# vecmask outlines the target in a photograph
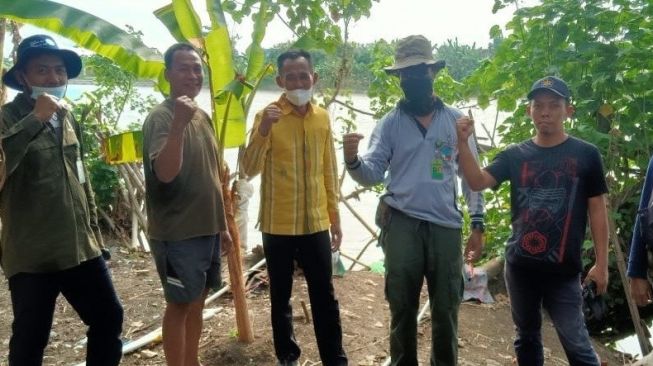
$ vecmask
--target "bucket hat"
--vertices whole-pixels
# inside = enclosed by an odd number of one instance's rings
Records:
[[[446,66],[445,60],[436,61],[433,56],[433,48],[429,40],[421,35],[412,35],[401,39],[397,42],[394,65],[385,68],[386,73],[393,75],[397,75],[399,70],[413,66],[422,64],[429,65],[435,65],[435,71],[436,73]]]
[[[9,69],[2,78],[3,83],[12,89],[21,90],[23,89],[16,77],[16,71],[27,63],[31,57],[45,53],[58,55],[63,60],[66,70],[68,78],[71,79],[76,77],[80,74],[82,67],[82,62],[80,56],[73,51],[59,48],[52,37],[45,35],[34,35],[24,39],[19,45],[17,51],[17,61],[14,66]]]

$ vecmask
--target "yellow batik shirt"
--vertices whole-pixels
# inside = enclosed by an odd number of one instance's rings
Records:
[[[261,173],[259,224],[260,230],[265,233],[280,235],[305,235],[329,229],[330,224],[339,224],[338,202],[339,193],[334,143],[328,112],[311,102],[304,117],[295,112],[292,105],[283,96],[276,103],[283,113],[278,121],[273,124],[267,136],[261,136],[258,131],[262,118],[262,112],[257,113],[242,163],[245,174],[251,177]]]

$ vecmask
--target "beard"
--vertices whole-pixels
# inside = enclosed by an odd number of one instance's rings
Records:
[[[428,78],[421,78],[419,79],[406,79],[401,81],[400,85],[404,93],[404,97],[399,102],[399,107],[406,112],[412,115],[419,116],[425,116],[431,113],[435,109],[436,103],[436,99],[433,94],[433,80]]]

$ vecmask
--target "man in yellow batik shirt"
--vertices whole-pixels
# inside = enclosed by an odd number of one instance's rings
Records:
[[[262,173],[259,221],[270,282],[271,314],[275,351],[280,366],[297,365],[300,352],[292,327],[292,309],[290,304],[294,258],[300,263],[307,281],[317,343],[322,363],[326,366],[347,366],[347,358],[342,347],[342,331],[340,323],[339,306],[334,294],[332,279],[331,252],[339,248],[342,238],[338,208],[338,187],[336,158],[329,117],[326,111],[311,102],[313,88],[319,77],[314,72],[310,54],[302,50],[292,50],[282,54],[277,58],[278,73],[276,80],[278,86],[284,89],[284,95],[257,114],[243,161],[244,172],[250,177]]]

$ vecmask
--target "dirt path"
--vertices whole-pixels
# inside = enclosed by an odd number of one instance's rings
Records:
[[[350,359],[350,366],[381,365],[387,356],[389,311],[383,296],[383,276],[368,272],[352,272],[334,281],[341,308],[345,348]],[[266,366],[275,364],[269,317],[269,299],[266,286],[262,286],[248,293],[248,302],[255,335],[254,342],[246,345],[237,342],[234,315],[230,296],[208,306],[220,309],[217,315],[206,322],[201,341],[201,353],[204,366],[249,365]],[[465,303],[461,306],[459,333],[459,365],[513,365],[512,346],[513,328],[506,295],[497,294],[497,303],[490,305]],[[164,304],[158,278],[149,255],[116,251],[111,266],[116,287],[125,309],[124,337],[127,342],[161,325],[160,318]],[[83,343],[85,328],[70,306],[60,298],[57,307],[50,343],[46,351],[45,365],[75,365],[84,359],[85,347]],[[301,305],[302,300],[309,306],[306,285],[302,278],[296,278],[293,302],[296,336],[302,348],[301,366],[320,365],[311,324],[307,323]],[[6,365],[12,314],[5,280],[0,290],[0,365]],[[552,326],[547,321],[543,333],[547,365],[568,365]],[[158,344],[124,357],[122,365],[165,365],[162,347]],[[419,327],[420,364],[427,365],[429,357],[430,324],[428,318]],[[598,344],[599,354],[612,365],[624,365],[618,355]]]

